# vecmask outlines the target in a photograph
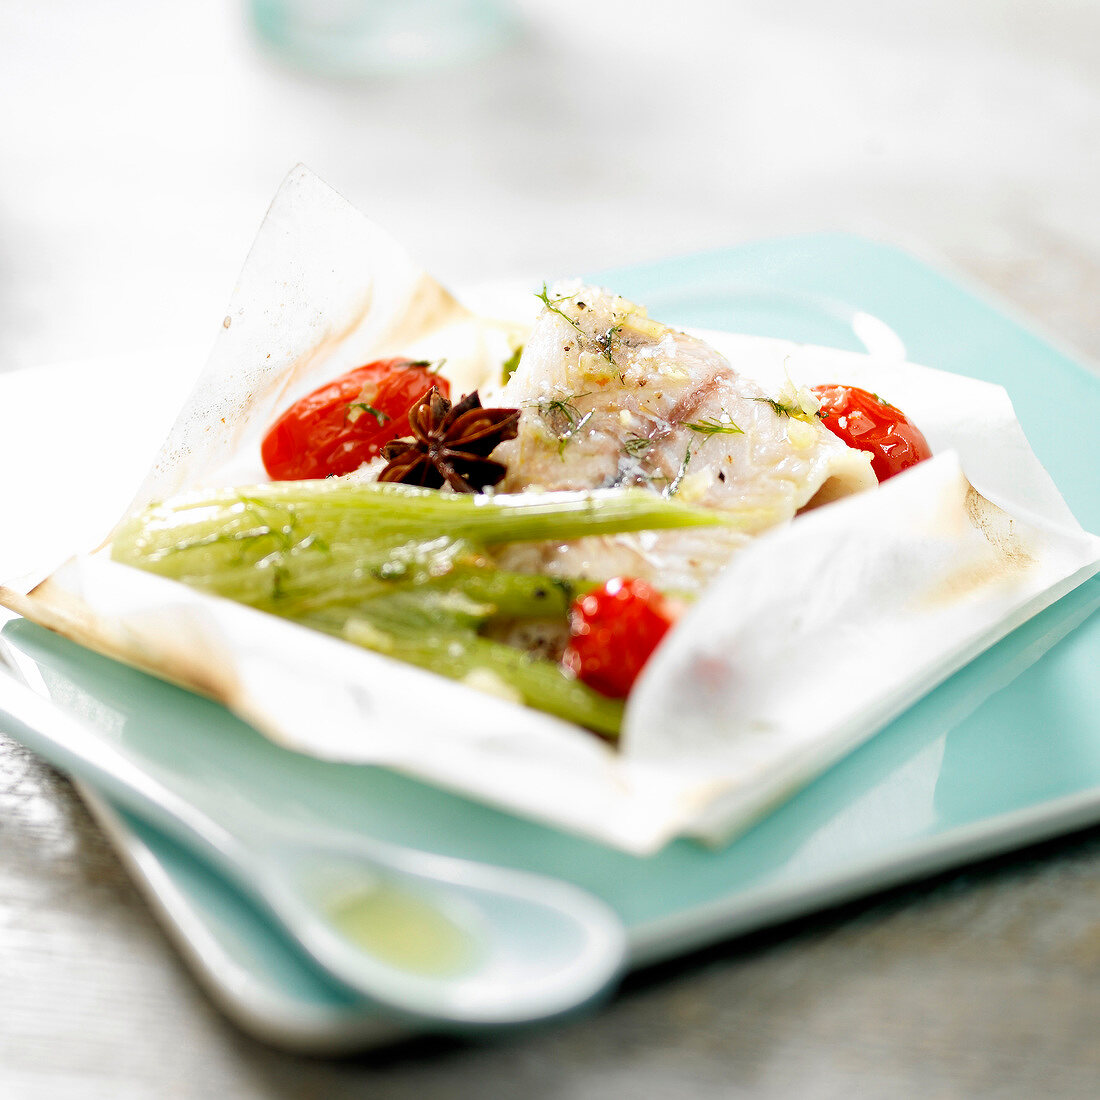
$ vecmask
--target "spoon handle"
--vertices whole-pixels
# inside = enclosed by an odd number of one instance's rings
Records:
[[[249,850],[236,837],[127,759],[123,753],[95,735],[80,721],[15,679],[14,675],[0,672],[0,717],[6,733],[67,774],[90,783],[116,804],[183,844],[255,897],[246,872]]]
[[[81,722],[9,675],[0,672],[0,724],[15,738],[72,776],[88,781],[118,806],[179,841],[225,876],[276,920],[329,976],[402,1016],[433,1023],[463,1026],[533,1021],[569,1011],[609,988],[625,963],[626,940],[620,919],[601,902],[574,886],[532,874],[338,834],[319,843],[315,834],[290,848],[242,839],[167,788]],[[301,891],[302,879],[294,870],[315,865],[319,859],[386,876],[409,887],[409,899],[418,898],[443,915],[463,898],[476,909],[484,941],[478,945],[477,963],[454,976],[420,973],[365,944],[353,943],[334,926],[331,914]]]

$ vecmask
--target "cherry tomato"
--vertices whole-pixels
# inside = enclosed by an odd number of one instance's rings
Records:
[[[614,698],[625,698],[654,650],[672,624],[672,614],[661,594],[644,581],[632,578],[616,578],[574,601],[570,614],[570,639],[563,658],[564,665],[586,684],[605,695]]]
[[[411,434],[408,417],[411,406],[435,386],[449,397],[448,381],[432,373],[426,363],[398,358],[376,361],[354,369],[297,401],[276,420],[261,443],[261,454],[266,471],[273,480],[301,480],[350,473],[377,456],[385,442]]]
[[[922,433],[902,412],[877,396],[861,388],[834,384],[812,387],[813,392],[821,402],[820,414],[825,427],[851,447],[867,451],[872,457],[872,468],[880,482],[930,457],[932,452]]]

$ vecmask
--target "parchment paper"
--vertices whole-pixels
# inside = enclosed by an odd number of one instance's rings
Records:
[[[974,380],[844,352],[726,334],[702,334],[772,393],[786,380],[862,384],[905,410],[925,433],[937,457],[869,492],[802,515],[744,549],[669,636],[634,689],[619,751],[562,721],[257,612],[113,563],[95,547],[119,518],[117,503],[137,487],[134,504],[164,498],[179,489],[260,481],[258,442],[271,420],[297,396],[359,363],[387,354],[441,357],[458,393],[496,372],[522,333],[521,322],[476,317],[423,273],[390,238],[301,167],[280,189],[250,253],[209,361],[143,481],[132,440],[99,440],[117,456],[97,488],[85,486],[79,531],[50,530],[19,540],[32,520],[16,518],[0,553],[0,602],[93,647],[219,699],[277,742],[328,759],[387,765],[502,807],[637,853],[651,852],[679,833],[724,840],[875,732],[889,719],[968,660],[1098,568],[1100,540],[1082,531],[1027,445],[1004,390]],[[9,470],[26,502],[67,492],[63,466],[45,475]]]

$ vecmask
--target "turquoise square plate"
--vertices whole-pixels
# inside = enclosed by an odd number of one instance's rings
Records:
[[[271,743],[218,706],[88,652],[22,620],[3,629],[31,680],[187,798],[208,807],[228,801],[293,820],[323,820],[410,845],[530,869],[567,879],[602,897],[620,914],[629,931],[632,965],[641,966],[783,919],[1100,821],[1100,577],[1094,577],[986,652],[734,843],[717,851],[678,841],[651,858],[635,858],[485,807],[380,768],[333,764],[293,754]],[[844,235],[766,241],[595,276],[668,322],[863,350],[868,335],[902,342],[912,361],[1006,385],[1036,452],[1083,525],[1100,531],[1100,466],[1095,425],[1100,424],[1100,378],[989,302],[913,257],[889,247]],[[85,795],[162,920],[212,996],[237,1023],[267,1041],[314,1052],[355,1050],[392,1040],[401,1030],[368,1002],[354,999],[325,980],[249,904],[188,855],[85,789]]]

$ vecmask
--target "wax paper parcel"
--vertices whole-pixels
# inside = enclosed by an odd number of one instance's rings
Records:
[[[466,392],[500,369],[535,312],[534,295],[502,294],[497,314],[470,310],[423,272],[389,236],[301,166],[286,179],[258,232],[207,362],[149,470],[134,465],[150,426],[172,418],[148,402],[180,385],[137,385],[128,406],[122,388],[109,394],[114,431],[97,435],[97,479],[75,477],[93,409],[70,418],[72,455],[29,474],[15,470],[13,533],[0,552],[0,603],[81,643],[217,699],[275,741],[305,754],[356,764],[387,766],[487,803],[637,854],[651,853],[679,834],[721,844],[872,735],[921,695],[1098,569],[1100,540],[1081,529],[1029,447],[1005,392],[997,386],[892,359],[724,333],[701,334],[771,394],[784,384],[849,383],[871,389],[907,412],[928,437],[935,457],[873,490],[800,515],[741,549],[668,636],[632,691],[618,747],[549,715],[276,618],[111,561],[104,547],[127,495],[133,507],[187,490],[263,481],[258,449],[264,430],[291,401],[355,365],[386,355],[440,358],[456,392]],[[70,495],[80,480],[79,523],[33,506]]]

